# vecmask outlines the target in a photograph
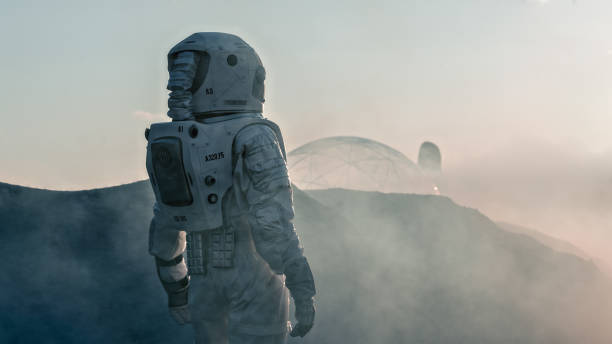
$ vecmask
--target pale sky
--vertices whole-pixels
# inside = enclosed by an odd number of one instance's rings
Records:
[[[267,70],[265,113],[282,127],[289,150],[316,138],[338,135],[357,135],[379,140],[416,159],[418,146],[425,138],[440,144],[447,165],[453,166],[496,151],[512,154],[511,148],[535,141],[596,155],[612,151],[612,0],[429,0],[399,1],[72,1],[5,1],[0,4],[0,38],[3,48],[0,57],[0,115],[0,181],[54,189],[76,189],[114,185],[146,178],[144,129],[149,123],[162,119],[166,109],[166,52],[177,42],[195,31],[222,31],[238,34],[258,51]]]

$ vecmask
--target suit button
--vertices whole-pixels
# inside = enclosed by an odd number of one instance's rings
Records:
[[[207,186],[213,186],[211,185],[215,184],[216,180],[213,176],[207,175],[209,176],[206,176],[204,181]]]

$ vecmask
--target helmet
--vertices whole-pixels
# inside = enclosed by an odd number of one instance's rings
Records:
[[[264,90],[265,70],[257,53],[245,42],[237,36],[225,33],[209,32],[202,32],[191,35],[173,47],[168,54],[168,69],[170,76],[167,88],[171,91],[168,103],[169,107],[168,116],[180,120],[209,115],[242,112],[261,112],[264,99]]]

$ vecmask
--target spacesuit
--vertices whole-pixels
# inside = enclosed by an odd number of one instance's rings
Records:
[[[255,51],[239,37],[223,33],[195,33],[171,49],[168,60],[170,98],[168,114],[174,121],[154,124],[147,131],[147,168],[156,199],[149,237],[149,251],[155,258],[158,275],[167,294],[170,313],[179,324],[192,323],[197,343],[284,343],[288,334],[303,337],[313,326],[315,310],[313,300],[315,289],[313,277],[292,223],[293,215],[292,192],[287,170],[282,136],[277,126],[262,117],[265,71]],[[289,320],[289,295],[295,300],[297,325],[292,329]]]

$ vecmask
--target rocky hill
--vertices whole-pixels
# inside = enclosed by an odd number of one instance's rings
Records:
[[[611,288],[605,277],[592,263],[574,255],[556,251],[527,236],[505,231],[475,210],[459,206],[446,197],[402,194],[387,194],[340,190],[326,190],[307,193],[295,190],[296,225],[311,263],[318,287],[316,326],[304,340],[290,340],[299,343],[612,343],[612,332],[607,323],[612,313]],[[74,192],[47,191],[0,183],[0,306],[0,343],[191,343],[191,328],[174,325],[165,308],[165,295],[157,280],[152,259],[147,253],[147,237],[153,198],[147,181],[109,188]]]

